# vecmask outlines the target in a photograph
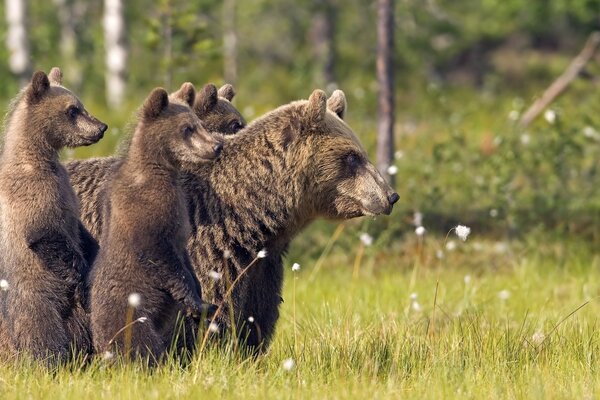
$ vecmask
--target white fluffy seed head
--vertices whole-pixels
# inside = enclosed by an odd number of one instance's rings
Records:
[[[390,165],[387,169],[387,173],[392,176],[397,174],[398,170],[397,166],[393,165]]]
[[[282,365],[284,370],[289,371],[290,371],[294,368],[295,364],[294,360],[291,358],[289,358],[284,360]]]
[[[544,117],[546,121],[550,124],[554,124],[556,122],[557,116],[556,112],[555,111],[551,109],[547,109],[544,113]]]
[[[247,318],[248,322],[253,323],[254,323],[255,320],[253,316],[250,316]]]
[[[372,236],[365,232],[366,233],[361,233],[360,237],[360,241],[362,242],[364,246],[368,247],[372,245],[373,241],[373,240]]]
[[[7,291],[9,288],[9,284],[7,280],[5,279],[1,279],[0,282],[0,290],[5,291]]]
[[[265,258],[267,255],[267,250],[265,249],[263,249],[258,252],[256,257],[259,258]]]
[[[209,272],[209,276],[212,280],[217,281],[221,279],[222,277],[222,273],[212,270],[210,271]]]
[[[134,293],[129,294],[128,298],[128,302],[129,306],[136,308],[140,306],[141,302],[141,295],[138,293],[132,292]]]
[[[109,351],[105,351],[102,356],[103,360],[111,360],[114,356],[114,354],[113,353]]]
[[[140,317],[136,320],[140,323],[144,323],[148,321],[148,317]]]
[[[412,310],[416,312],[419,312],[423,309],[418,301],[413,301],[412,300],[411,305]]]
[[[292,271],[294,271],[295,272],[300,270],[300,264],[298,263],[293,263],[292,268],[291,266]]]
[[[213,322],[209,324],[208,329],[210,332],[214,333],[218,333],[219,331],[219,326],[215,323]]]
[[[466,240],[469,235],[471,231],[472,230],[468,227],[463,225],[457,225],[455,228],[455,232],[456,234],[461,240],[466,241]]]
[[[417,226],[415,230],[415,234],[420,237],[424,235],[426,231],[426,229],[422,226]]]
[[[510,291],[506,290],[501,290],[498,294],[499,299],[505,301],[509,299],[511,295]]]
[[[545,341],[546,337],[544,333],[540,331],[537,331],[533,334],[531,339],[534,345],[539,346]]]

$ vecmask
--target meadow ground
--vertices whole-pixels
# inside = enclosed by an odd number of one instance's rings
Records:
[[[287,272],[281,316],[275,340],[267,354],[256,359],[243,358],[233,349],[212,349],[199,356],[185,369],[170,363],[150,373],[135,365],[107,368],[99,362],[84,370],[61,370],[55,373],[28,364],[0,366],[0,399],[40,398],[67,399],[124,398],[246,398],[439,398],[596,398],[600,393],[598,316],[600,311],[600,256],[586,246],[575,242],[534,240],[530,243],[482,240],[474,233],[465,243],[454,237],[444,238],[426,237],[423,242],[409,235],[392,250],[381,250],[374,246],[364,248],[364,254],[357,260],[358,249],[348,252],[336,247],[318,263],[312,256],[291,253],[286,263]],[[300,270],[292,273],[291,266],[296,260],[302,264]]]

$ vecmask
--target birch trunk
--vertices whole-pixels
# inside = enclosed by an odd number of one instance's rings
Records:
[[[5,9],[7,25],[7,29],[6,44],[9,51],[9,69],[18,79],[20,86],[24,86],[29,80],[31,74],[30,53],[27,26],[27,6],[25,0],[5,0]]]
[[[123,4],[122,0],[104,0],[104,9],[103,28],[104,28],[106,72],[105,77],[107,104],[112,108],[117,108],[122,105],[124,99],[126,87],[126,70],[128,54],[125,37],[125,23],[123,13]]]
[[[378,0],[377,53],[377,62],[376,62],[378,86],[379,90],[378,97],[378,123],[377,146],[377,167],[383,176],[393,185],[394,183],[394,175],[388,172],[388,168],[392,165],[394,149],[394,125],[395,121],[394,80],[394,18],[393,14],[394,6],[394,0]]]

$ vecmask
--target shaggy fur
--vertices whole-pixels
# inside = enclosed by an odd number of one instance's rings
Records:
[[[219,316],[219,324],[229,327],[232,314],[240,338],[253,348],[264,348],[271,340],[279,314],[283,273],[282,257],[294,236],[316,218],[344,219],[367,215],[389,214],[398,197],[369,161],[355,134],[339,116],[345,113],[345,95],[337,90],[328,103],[334,109],[327,111],[325,93],[316,90],[307,101],[298,101],[282,107],[253,122],[236,136],[226,142],[221,158],[211,165],[200,166],[193,172],[182,175],[192,218],[193,233],[188,244],[191,260],[203,288],[205,300],[218,304],[225,302],[224,312]],[[229,285],[255,258],[260,249],[267,250],[267,257],[256,261],[240,279],[230,298],[224,298]],[[223,275],[221,280],[213,280],[211,270]]]
[[[192,224],[192,235],[188,243],[188,249],[193,267],[202,285],[205,300],[218,304],[222,303],[228,286],[255,257],[259,250],[266,249],[269,256],[256,262],[240,280],[219,319],[221,326],[229,327],[232,313],[241,337],[251,346],[264,348],[272,338],[278,316],[283,274],[282,258],[290,242],[298,232],[317,217],[340,219],[389,213],[398,197],[385,182],[368,159],[356,136],[340,117],[345,114],[346,103],[344,93],[336,90],[327,103],[324,92],[315,91],[309,101],[299,101],[279,108],[252,123],[237,135],[227,138],[221,157],[214,164],[198,166],[194,171],[182,174],[182,187],[186,195]],[[95,203],[95,199],[79,193],[82,203]],[[106,161],[104,171],[110,171],[111,163]],[[245,321],[251,316],[255,319],[252,325]],[[220,280],[211,279],[219,274],[223,274]],[[326,103],[332,108],[327,112]]]
[[[26,353],[38,359],[47,359],[51,363],[67,359],[72,351],[87,353],[91,352],[91,339],[84,307],[85,303],[83,285],[89,266],[96,254],[97,244],[78,219],[78,201],[69,183],[67,172],[58,160],[58,151],[64,146],[73,147],[92,144],[102,138],[107,126],[87,113],[79,99],[61,85],[61,72],[55,67],[48,76],[39,70],[34,74],[31,82],[17,98],[7,120],[4,149],[0,165],[0,278],[8,280],[9,288],[1,293],[0,344],[3,355]]]
[[[126,355],[132,354],[145,358],[150,357],[152,361],[161,359],[171,343],[179,311],[198,319],[206,309],[201,300],[200,287],[192,271],[185,245],[190,233],[189,220],[183,194],[179,185],[179,171],[183,164],[198,165],[215,159],[220,154],[220,139],[207,133],[188,105],[193,101],[193,95],[183,97],[184,102],[170,102],[164,89],[154,89],[141,109],[140,121],[134,133],[126,156],[115,170],[113,177],[107,186],[105,204],[106,226],[102,233],[102,245],[90,274],[91,297],[91,322],[95,349],[99,352],[114,351]],[[132,292],[141,295],[141,304],[134,310],[128,306],[128,297]],[[128,330],[121,329],[138,317],[148,320],[131,325],[131,342],[127,343]]]
[[[81,202],[81,218],[84,224],[94,237],[100,239],[102,227],[102,207],[104,187],[114,172],[114,167],[117,162],[118,157],[104,157],[72,161],[66,164],[66,168],[70,176],[71,183]],[[170,95],[171,99],[185,102],[189,104],[200,119],[204,128],[208,131],[228,135],[233,134],[245,127],[246,123],[241,115],[230,102],[235,94],[232,85],[226,84],[218,90],[214,85],[208,84],[195,95],[195,100],[190,101],[190,83],[184,83],[180,89]]]

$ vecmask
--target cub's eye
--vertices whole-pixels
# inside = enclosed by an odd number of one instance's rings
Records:
[[[234,121],[230,123],[229,128],[231,131],[236,132],[242,129],[243,127],[242,123],[238,121]]]
[[[75,106],[70,106],[67,110],[67,114],[70,118],[74,119],[80,112],[80,110]]]
[[[356,169],[359,166],[360,162],[360,157],[355,153],[350,153],[345,156],[345,161],[346,165],[352,169]]]
[[[188,125],[189,126],[184,127],[183,130],[183,134],[186,138],[192,135],[194,131],[194,129],[193,127]]]

